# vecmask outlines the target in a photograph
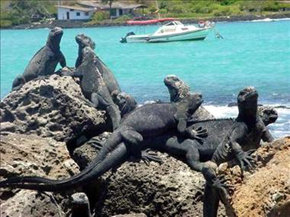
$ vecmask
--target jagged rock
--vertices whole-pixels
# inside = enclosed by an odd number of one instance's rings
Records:
[[[61,77],[56,74],[45,79],[39,79],[28,82],[19,91],[14,91],[4,98],[0,105],[1,111],[1,132],[13,132],[27,134],[35,134],[44,137],[51,137],[58,141],[63,141],[67,142],[77,138],[81,135],[87,132],[100,130],[105,121],[104,112],[99,111],[92,107],[92,105],[83,95],[79,86],[72,78],[67,76]]]
[[[169,157],[165,154],[158,155],[163,159],[164,163],[160,165],[152,161],[148,167],[144,162],[138,163],[134,163],[132,162],[123,164],[116,172],[107,177],[104,183],[106,191],[103,192],[102,199],[96,206],[96,210],[97,216],[110,216],[119,214],[134,213],[143,213],[148,216],[202,216],[202,191],[204,183],[204,178],[200,173],[194,172],[187,166],[183,163],[178,161],[173,158]]]
[[[148,167],[143,163],[137,163],[129,162],[124,164],[114,173],[107,173],[96,183],[97,187],[96,191],[89,191],[89,196],[98,194],[97,202],[95,206],[96,212],[96,216],[103,216],[120,215],[130,213],[142,213],[148,216],[202,216],[202,200],[204,179],[201,174],[190,170],[186,165],[165,154],[158,155],[163,159],[164,164],[160,165],[153,162]],[[227,216],[280,216],[285,217],[289,215],[290,206],[290,138],[277,140],[271,144],[264,144],[255,154],[258,160],[257,165],[258,169],[252,174],[246,171],[244,179],[241,178],[240,168],[232,162],[220,165],[219,170],[219,174],[225,174],[230,181],[229,184],[234,185],[234,193],[232,196],[232,205],[227,207]],[[84,165],[88,163],[99,152],[91,145],[87,143],[79,149],[80,153],[86,154],[86,160],[83,161]],[[220,203],[219,212],[219,216],[226,216],[224,206]],[[106,136],[102,135],[98,140],[102,141]]]
[[[227,164],[222,166],[221,173],[225,173],[230,182],[230,184],[234,186],[234,193],[231,197],[231,205],[226,208],[228,216],[235,216],[242,217],[253,216],[282,217],[288,217],[290,212],[290,137],[277,140],[270,144],[267,144],[258,149],[256,153],[257,161],[257,167],[253,174],[249,173],[246,173],[244,179],[241,179],[240,169],[236,166],[227,170]]]
[[[159,153],[158,156],[161,157],[164,163],[160,165],[152,161],[149,166],[142,162],[126,162],[113,173],[109,172],[103,176],[95,183],[95,187],[91,186],[87,192],[89,198],[93,198],[94,203],[90,204],[95,208],[95,216],[109,216],[116,215],[133,216],[129,213],[139,213],[146,216],[202,216],[202,199],[204,179],[200,173],[192,171],[187,165],[165,154]],[[89,151],[95,148],[86,143],[87,148],[85,153],[88,159],[92,159],[98,152],[95,150],[90,155]],[[221,205],[219,216],[225,216],[223,206]]]
[[[38,216],[45,217],[49,217],[53,216],[60,217],[65,217],[66,215],[62,207],[64,207],[54,194],[50,193],[41,193],[34,191],[26,190],[16,191],[14,196],[8,200],[1,202],[1,212],[0,216],[15,217],[23,216],[38,217]]]
[[[18,175],[32,175],[57,179],[62,179],[73,175],[79,172],[78,166],[70,157],[67,149],[65,143],[61,142],[57,142],[50,138],[45,139],[35,135],[24,135],[12,133],[6,136],[1,136],[0,148],[1,158],[1,166],[0,175],[1,179]],[[68,209],[68,200],[66,195],[46,193],[41,193],[36,191],[13,189],[1,189],[0,194],[1,212],[0,216],[64,216]]]

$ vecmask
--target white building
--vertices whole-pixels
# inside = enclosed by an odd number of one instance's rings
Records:
[[[73,6],[59,5],[58,7],[58,11],[57,16],[58,20],[89,20],[93,14],[96,10],[97,9],[92,8],[88,8]]]
[[[116,18],[120,16],[128,14],[132,14],[135,9],[144,7],[143,5],[139,4],[126,4],[117,2],[113,2],[111,9],[110,8],[108,4],[104,4],[99,1],[78,1],[74,6],[62,5],[58,5],[58,20],[89,20],[94,13],[94,12],[99,11],[110,11],[111,15],[111,18]]]

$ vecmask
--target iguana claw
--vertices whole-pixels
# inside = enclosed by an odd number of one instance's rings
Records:
[[[190,134],[189,132],[191,138],[196,140],[200,143],[203,144],[203,138],[206,138],[208,135],[207,129],[203,129],[202,127],[198,127],[197,129],[193,129],[195,128],[193,126],[189,127]]]
[[[237,159],[239,163],[239,165],[241,169],[241,175],[243,178],[244,172],[244,171],[248,169],[249,170],[250,170],[254,169],[254,165],[255,159],[251,155],[255,150],[256,149],[252,149],[246,152],[242,152],[237,155]]]
[[[103,147],[105,143],[104,141],[101,141],[101,139],[97,139],[93,138],[87,142],[90,146],[94,147],[97,151],[100,151]]]
[[[225,183],[228,181],[223,177],[217,177],[213,180],[212,185],[212,187],[216,188],[217,191],[221,200],[224,204],[229,204],[230,198],[229,194],[229,190],[231,190],[233,186]]]
[[[146,165],[149,165],[151,160],[152,161],[159,163],[160,164],[164,163],[163,162],[162,159],[159,157],[158,157],[157,153],[153,152],[149,149],[145,149],[147,150],[143,150],[141,153],[141,160],[143,160]]]

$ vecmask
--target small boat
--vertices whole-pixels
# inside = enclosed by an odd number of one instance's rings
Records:
[[[198,26],[190,25],[185,25],[180,22],[181,21],[176,21],[171,21],[168,23],[162,26],[156,31],[152,34],[137,35],[133,32],[129,32],[126,36],[121,38],[120,42],[122,43],[139,42],[145,42],[149,43],[156,42],[169,42],[174,41],[197,40],[204,40],[207,36],[209,32],[213,29],[214,25],[213,23],[207,22],[203,25]]]

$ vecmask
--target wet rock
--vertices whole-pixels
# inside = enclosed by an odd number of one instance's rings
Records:
[[[4,98],[0,105],[1,113],[1,133],[8,133],[13,132],[25,134],[35,134],[44,137],[50,137],[58,141],[63,141],[67,142],[77,138],[81,135],[89,132],[101,130],[102,126],[105,122],[104,112],[96,110],[88,100],[84,97],[78,84],[70,77],[65,76],[61,77],[57,75],[54,75],[46,79],[39,79],[28,82],[19,91],[14,91]]]

